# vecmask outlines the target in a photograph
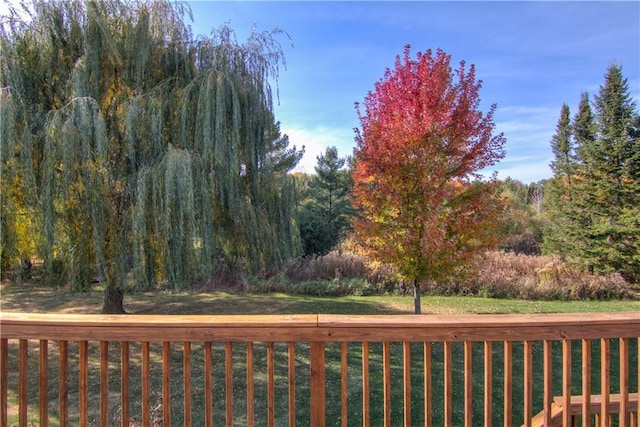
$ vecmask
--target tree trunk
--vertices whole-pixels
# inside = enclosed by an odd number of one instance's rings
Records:
[[[417,315],[421,314],[421,299],[420,288],[416,279],[414,279],[414,284],[413,282],[414,290],[414,314],[418,314]]]
[[[104,298],[102,312],[104,314],[126,314],[123,304],[124,294],[124,290],[114,284],[108,283],[105,287],[104,294]]]

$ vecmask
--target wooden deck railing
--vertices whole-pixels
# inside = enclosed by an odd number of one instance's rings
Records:
[[[0,313],[0,425],[141,425],[263,425],[388,425],[532,425],[537,412],[540,425],[551,425],[559,407],[572,408],[561,413],[562,426],[577,420],[584,426],[594,425],[596,419],[606,426],[612,421],[621,426],[638,425],[637,393],[640,380],[640,312],[622,313],[542,315],[389,316],[291,315],[273,316],[116,316]],[[600,410],[593,411],[593,396],[599,396]],[[582,405],[579,417],[575,414],[576,395]]]

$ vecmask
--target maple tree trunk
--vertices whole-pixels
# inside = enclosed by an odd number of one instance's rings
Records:
[[[421,314],[421,299],[420,288],[416,279],[414,279],[413,288],[414,286],[414,314],[418,314],[417,315]]]

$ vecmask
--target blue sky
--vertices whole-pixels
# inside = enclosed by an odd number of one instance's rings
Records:
[[[575,111],[582,91],[596,94],[610,63],[622,64],[633,98],[640,99],[640,2],[359,2],[229,2],[191,1],[194,20],[191,24],[194,34],[209,34],[210,30],[227,21],[241,41],[245,41],[254,23],[260,31],[278,27],[290,34],[291,42],[285,36],[280,39],[286,58],[286,69],[281,69],[279,81],[279,105],[275,105],[276,117],[294,145],[306,147],[306,154],[298,169],[312,174],[317,156],[329,146],[336,146],[341,156],[351,154],[354,146],[354,128],[359,126],[353,103],[363,99],[407,44],[412,44],[412,52],[441,48],[450,55],[455,66],[462,60],[476,65],[476,76],[484,82],[480,94],[485,112],[493,102],[498,105],[495,115],[496,131],[505,133],[507,156],[494,168],[502,179],[508,177],[530,182],[550,177],[549,164],[552,158],[549,141],[554,132],[561,106],[565,102]]]

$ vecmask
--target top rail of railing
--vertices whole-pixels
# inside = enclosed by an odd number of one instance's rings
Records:
[[[319,314],[281,315],[94,315],[22,313],[2,312],[0,316],[0,338],[82,341],[114,341],[191,342],[216,341],[264,342],[311,341],[322,342],[351,341],[355,342],[406,341],[511,341],[534,340],[589,339],[640,336],[640,312],[598,313],[467,315],[341,315]]]

